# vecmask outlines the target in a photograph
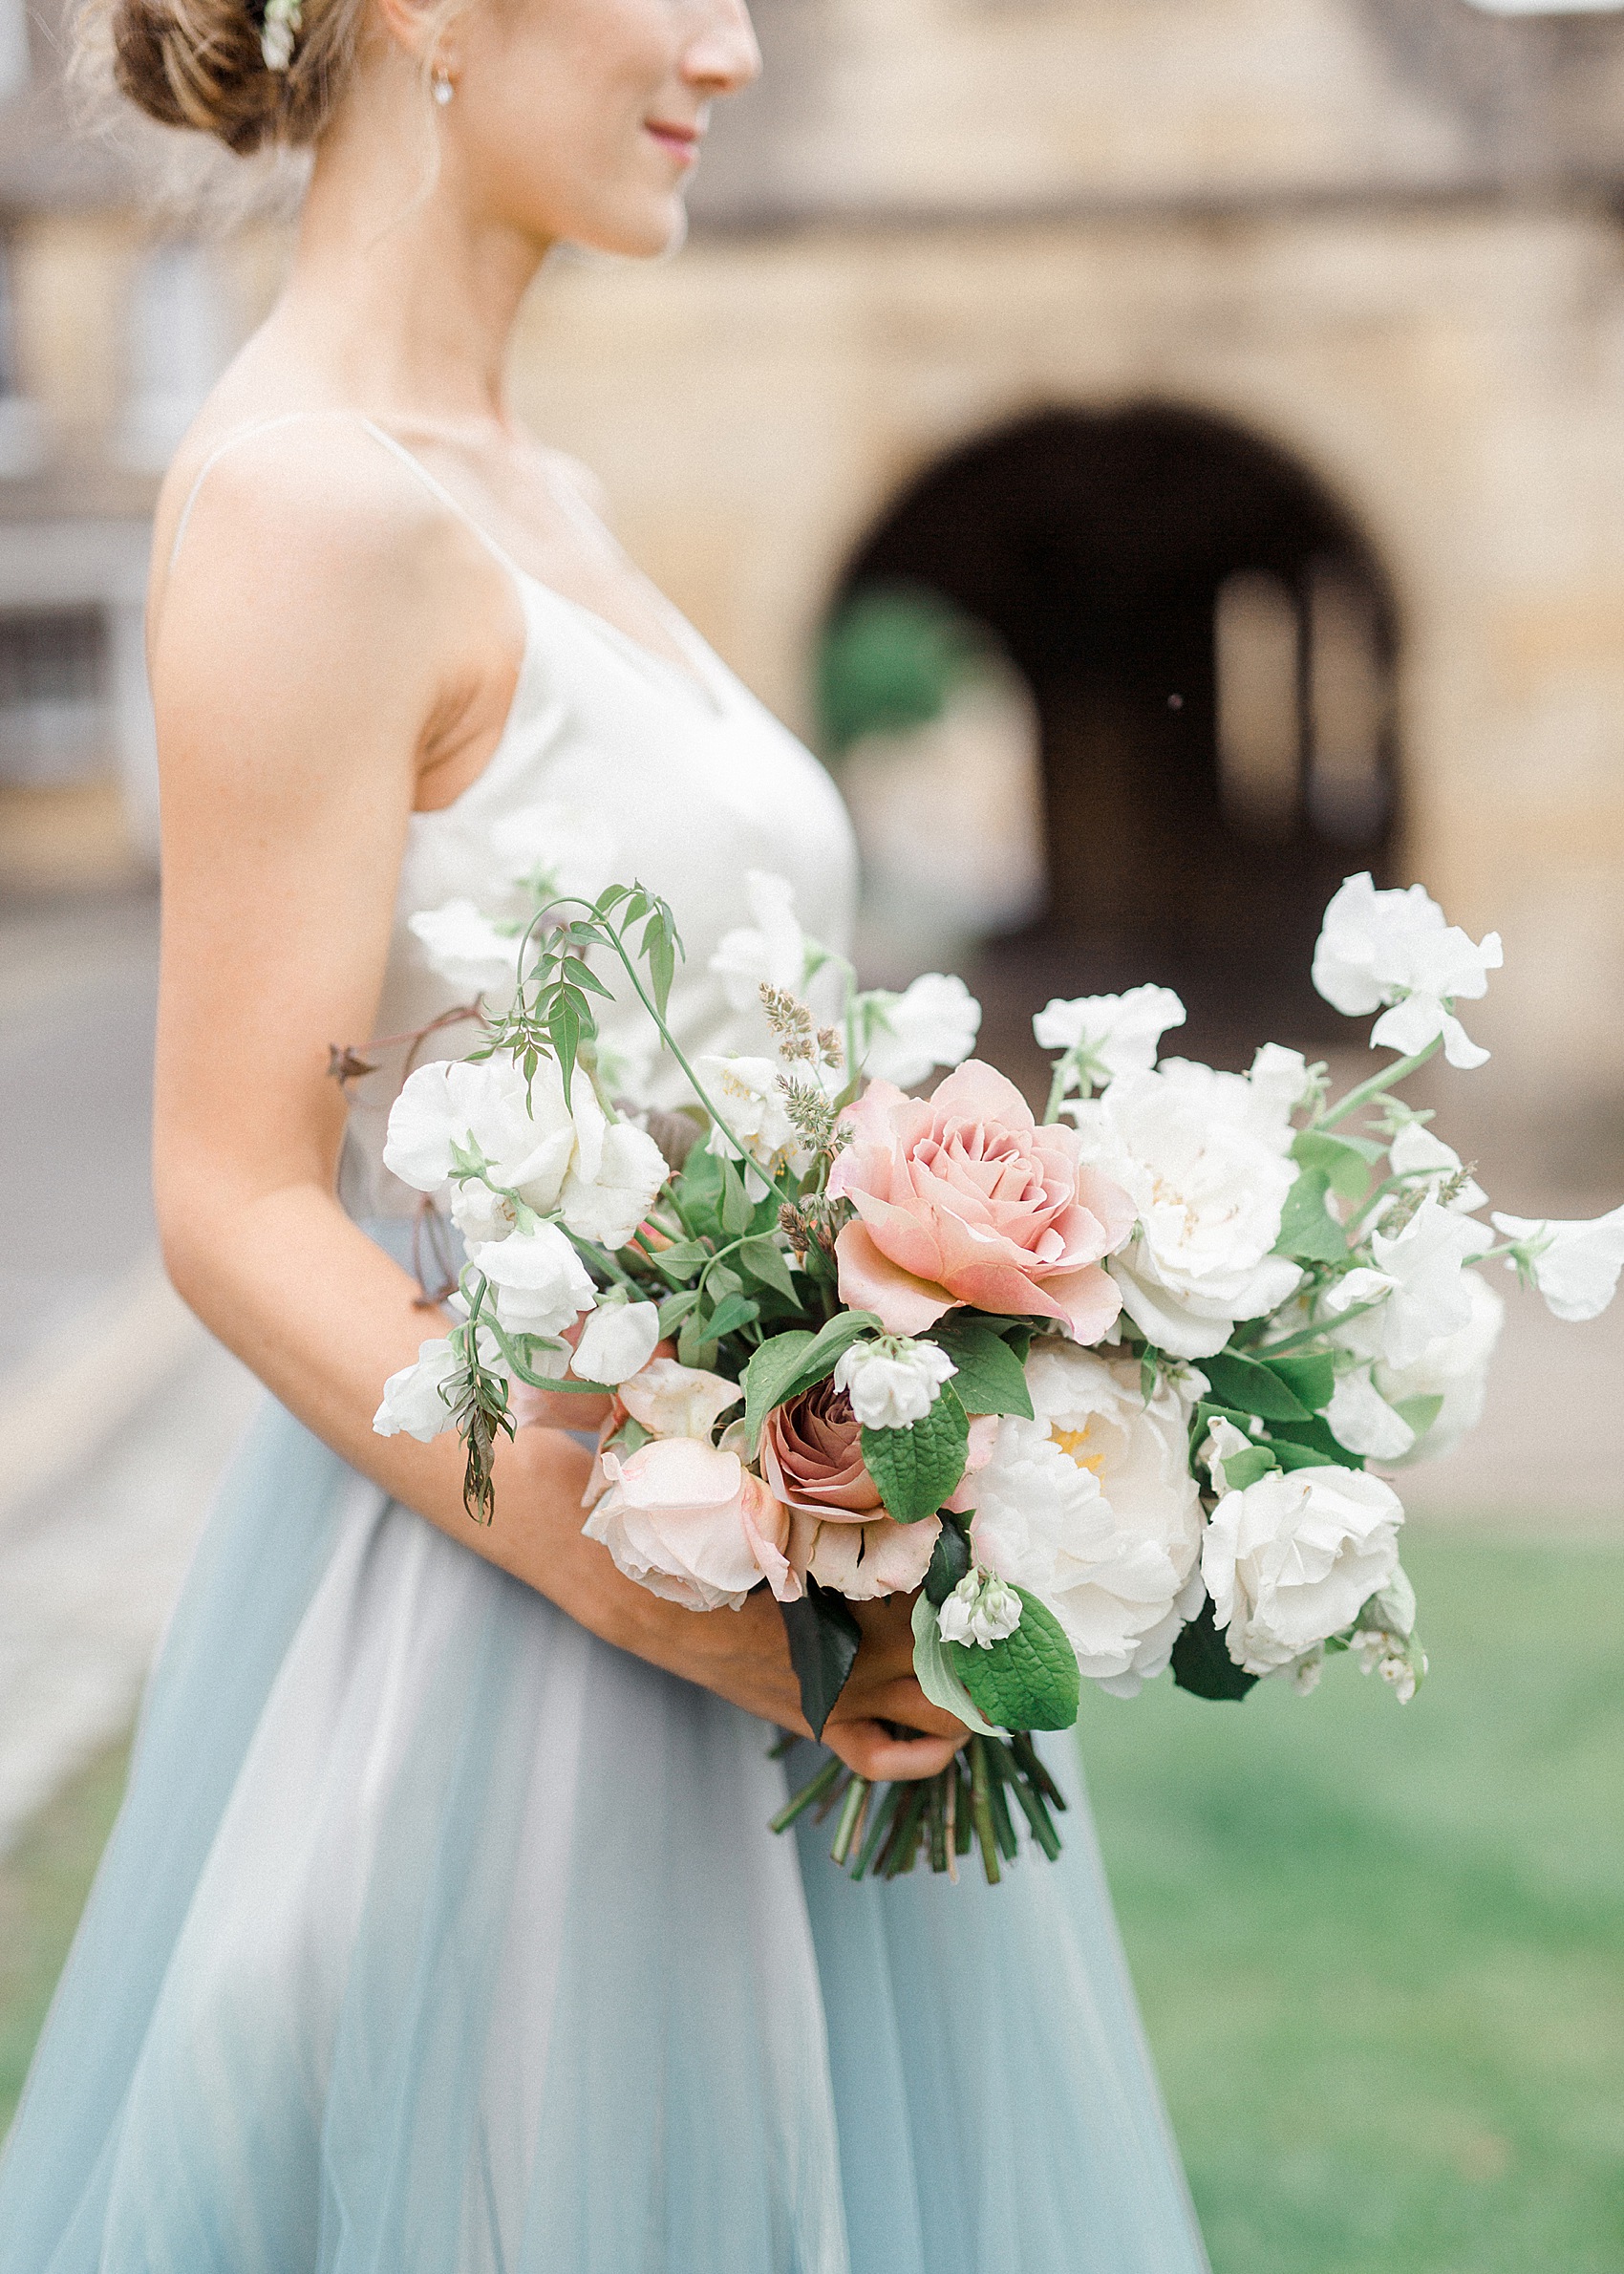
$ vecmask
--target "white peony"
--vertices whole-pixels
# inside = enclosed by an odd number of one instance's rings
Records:
[[[1371,1242],[1376,1266],[1355,1268],[1327,1290],[1322,1299],[1323,1311],[1332,1319],[1358,1305],[1373,1301],[1378,1308],[1347,1322],[1336,1338],[1346,1347],[1400,1369],[1415,1364],[1435,1342],[1469,1324],[1474,1300],[1464,1281],[1464,1267],[1486,1250],[1490,1237],[1475,1220],[1442,1208],[1429,1192],[1409,1223],[1392,1236],[1377,1231]]]
[[[539,1214],[559,1213],[577,1235],[615,1249],[629,1240],[666,1181],[669,1167],[648,1132],[607,1117],[584,1074],[577,1074],[567,1106],[557,1062],[545,1059],[530,1084],[511,1060],[501,1056],[484,1062],[434,1061],[410,1076],[392,1108],[383,1158],[386,1168],[415,1189],[438,1195],[447,1191],[454,1167],[453,1147],[479,1150],[488,1164],[481,1192],[465,1185],[453,1194],[453,1213],[469,1241],[489,1242],[511,1230],[513,1215],[489,1193],[489,1187],[507,1187]]]
[[[1442,1398],[1434,1420],[1402,1454],[1379,1456],[1403,1462],[1429,1460],[1450,1451],[1480,1420],[1486,1396],[1488,1369],[1505,1317],[1505,1299],[1478,1272],[1467,1270],[1461,1276],[1471,1314],[1464,1325],[1429,1344],[1414,1362],[1403,1367],[1378,1363],[1374,1370],[1374,1384],[1390,1406],[1417,1398]],[[1337,1432],[1350,1450],[1362,1449]]]
[[[509,1332],[555,1338],[596,1302],[597,1290],[567,1237],[557,1226],[544,1223],[527,1233],[498,1241],[479,1243],[469,1249],[469,1261],[491,1283],[498,1320]]]
[[[461,1370],[461,1362],[448,1338],[422,1341],[417,1362],[391,1375],[384,1385],[383,1398],[373,1422],[374,1432],[386,1437],[402,1432],[425,1444],[455,1427],[455,1415],[444,1392]]]
[[[658,1307],[652,1302],[612,1302],[601,1299],[579,1336],[570,1362],[570,1370],[581,1380],[618,1385],[639,1373],[649,1363],[659,1339]]]
[[[885,1079],[907,1090],[924,1080],[934,1067],[956,1067],[971,1054],[981,1023],[982,1009],[960,977],[929,973],[913,980],[902,996],[874,990],[857,998],[865,1040],[862,1057],[864,1073],[871,1079]]]
[[[1363,1471],[1330,1466],[1271,1472],[1244,1490],[1226,1494],[1214,1511],[1202,1546],[1202,1572],[1232,1661],[1250,1674],[1263,1675],[1288,1668],[1352,1625],[1364,1604],[1390,1582],[1398,1567],[1398,1532],[1404,1511],[1389,1485]]]
[[[501,929],[468,898],[457,898],[436,909],[415,912],[408,920],[409,929],[423,947],[425,958],[438,975],[461,991],[510,996],[516,984],[524,931]]]
[[[1492,1215],[1493,1226],[1508,1239],[1526,1247],[1532,1278],[1554,1317],[1571,1323],[1594,1319],[1611,1304],[1624,1266],[1624,1210],[1622,1206],[1596,1219],[1542,1222],[1502,1213]]]
[[[1389,1162],[1394,1174],[1419,1182],[1422,1180],[1434,1191],[1462,1176],[1463,1165],[1460,1156],[1419,1120],[1405,1123],[1395,1135],[1389,1147]],[[1485,1206],[1487,1195],[1468,1174],[1448,1205],[1455,1212],[1469,1213]]]
[[[898,1337],[884,1337],[856,1341],[842,1354],[834,1372],[835,1387],[847,1393],[854,1416],[861,1426],[873,1428],[908,1427],[924,1419],[938,1397],[943,1384],[957,1371],[953,1362],[938,1344]]]
[[[1140,985],[1124,993],[1069,999],[1054,998],[1033,1019],[1034,1036],[1042,1049],[1071,1053],[1075,1072],[1096,1087],[1121,1075],[1152,1069],[1164,1031],[1186,1023],[1186,1010],[1174,991],[1155,985]]]
[[[989,1649],[1015,1632],[1020,1623],[1022,1605],[1015,1589],[994,1576],[973,1568],[959,1581],[939,1608],[938,1627],[942,1640]]]
[[[1476,946],[1461,929],[1447,925],[1442,910],[1419,884],[1404,890],[1377,890],[1368,871],[1345,880],[1327,908],[1313,964],[1313,981],[1319,994],[1345,1015],[1357,1017],[1388,1006],[1373,1030],[1371,1042],[1408,1055],[1422,1050],[1442,1036],[1448,1062],[1463,1069],[1482,1065],[1490,1054],[1471,1042],[1452,1011],[1456,999],[1482,998],[1486,992],[1488,971],[1502,967],[1503,952],[1499,934],[1490,933]]]
[[[760,1009],[760,986],[770,984],[799,996],[805,980],[808,959],[807,943],[793,910],[794,890],[787,879],[770,872],[752,870],[746,874],[746,891],[754,925],[727,933],[709,960],[709,968],[720,980],[730,1007],[738,1012]]]
[[[1099,1099],[1071,1105],[1081,1137],[1083,1157],[1127,1190],[1140,1213],[1131,1242],[1105,1266],[1121,1287],[1124,1310],[1151,1343],[1175,1358],[1197,1359],[1222,1351],[1237,1320],[1265,1315],[1289,1298],[1302,1278],[1297,1265],[1272,1253],[1296,1170],[1289,1156],[1293,1134],[1289,1115],[1307,1085],[1301,1056],[1271,1046],[1259,1052],[1251,1076],[1228,1074],[1174,1058],[1158,1070],[1121,1075]]]
[[[972,1538],[979,1562],[1008,1582],[1029,1588],[1054,1612],[1076,1649],[1082,1672],[1115,1695],[1129,1696],[1165,1669],[1180,1628],[1198,1610],[1203,1591],[1198,1567],[1202,1522],[1199,1493],[1187,1462],[1187,1419],[1182,1400],[1165,1381],[1146,1405],[1137,1364],[1112,1363],[1073,1344],[1044,1341],[1035,1350],[1026,1369],[1036,1419],[1003,1418],[991,1460],[977,1476]]]

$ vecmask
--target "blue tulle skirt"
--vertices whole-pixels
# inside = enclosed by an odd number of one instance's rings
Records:
[[[385,1496],[268,1402],[222,1491],[148,1689],[126,1799],[65,1972],[0,2173],[0,2267],[8,2274],[1195,2274],[1206,2263],[1144,2046],[1081,1792],[1076,1793],[1058,1866],[1027,1852],[998,1888],[930,1877],[852,1885],[826,1858],[827,1828],[777,1838],[765,1829],[786,1788],[761,1723],[616,1650]]]

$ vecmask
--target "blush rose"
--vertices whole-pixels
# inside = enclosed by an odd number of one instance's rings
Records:
[[[835,1163],[827,1190],[858,1212],[837,1237],[840,1293],[845,1304],[873,1311],[890,1334],[917,1334],[957,1304],[995,1314],[1055,1318],[1080,1342],[1095,1341],[1110,1328],[1121,1309],[1120,1295],[1100,1261],[1123,1244],[1134,1230],[1136,1208],[1119,1185],[1080,1160],[1077,1133],[1058,1125],[1038,1126],[1019,1091],[993,1067],[972,1060],[947,1078],[929,1101],[910,1100],[887,1082],[875,1082],[843,1117],[852,1138]]]

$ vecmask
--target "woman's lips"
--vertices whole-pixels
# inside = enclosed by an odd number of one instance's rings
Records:
[[[691,165],[696,162],[699,152],[700,134],[698,129],[665,121],[647,121],[645,130],[683,165]]]

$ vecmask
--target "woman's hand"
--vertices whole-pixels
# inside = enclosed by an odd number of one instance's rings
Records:
[[[899,1595],[852,1606],[864,1633],[856,1663],[824,1728],[823,1741],[856,1772],[871,1781],[927,1779],[945,1768],[970,1733],[962,1723],[926,1700],[913,1672],[912,1597]],[[904,1733],[899,1735],[888,1725],[899,1725]]]

